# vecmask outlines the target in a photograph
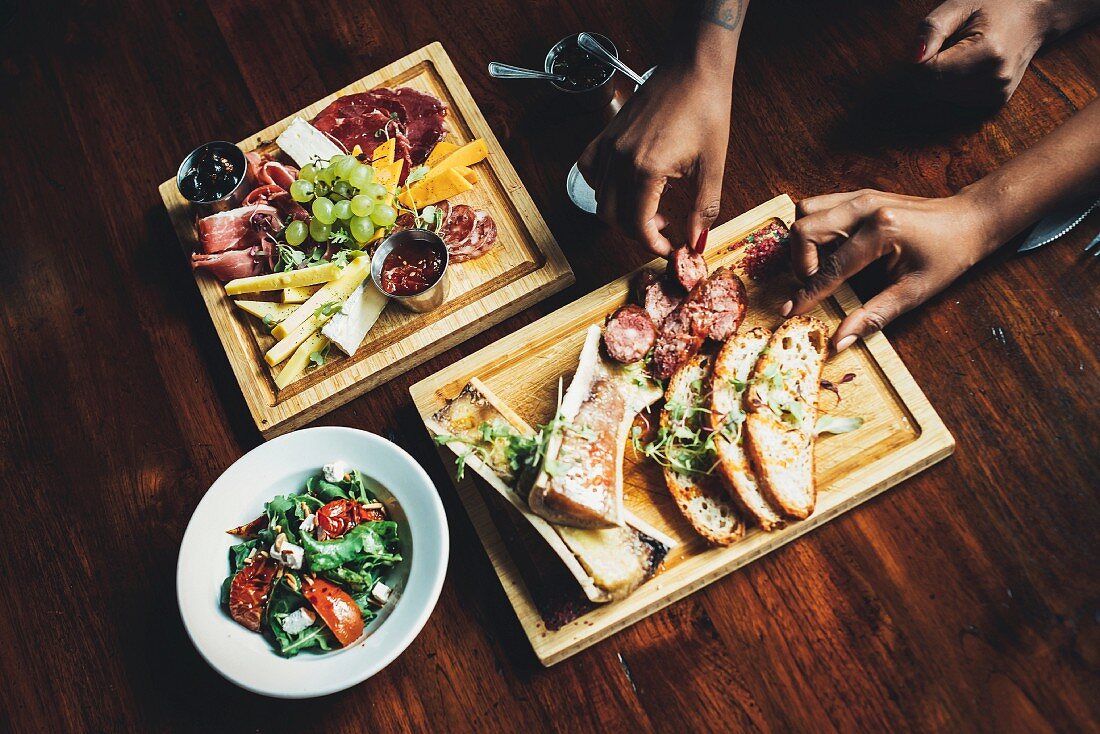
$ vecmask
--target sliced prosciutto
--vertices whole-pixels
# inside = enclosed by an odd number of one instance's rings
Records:
[[[234,279],[267,273],[272,271],[276,249],[274,240],[269,236],[264,236],[259,244],[247,249],[231,250],[211,254],[197,253],[191,255],[192,268],[196,270],[208,270],[223,283]]]
[[[248,173],[254,185],[260,187],[275,185],[288,191],[291,185],[298,177],[299,170],[293,166],[287,165],[280,162],[264,158],[253,151],[245,154],[248,162]]]
[[[255,204],[215,214],[200,219],[198,223],[200,250],[205,254],[212,254],[232,250],[241,250],[258,245],[263,236],[277,233],[282,227],[278,211],[275,207],[265,204]]]
[[[242,202],[244,206],[256,204],[266,204],[276,209],[281,221],[285,222],[288,217],[308,223],[312,217],[308,211],[292,198],[288,191],[277,185],[266,185],[255,189],[248,194]]]

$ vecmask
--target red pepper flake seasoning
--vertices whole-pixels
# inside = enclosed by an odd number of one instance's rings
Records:
[[[789,257],[787,245],[789,230],[783,223],[776,220],[769,223],[730,247],[731,251],[745,246],[745,252],[740,264],[742,268],[751,280],[759,280],[779,272],[786,268]]]

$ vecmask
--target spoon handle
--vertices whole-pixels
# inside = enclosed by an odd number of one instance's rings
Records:
[[[563,82],[566,78],[562,75],[538,71],[515,66],[498,62],[489,62],[488,69],[490,75],[495,78],[508,79],[536,79]]]
[[[624,74],[636,84],[641,86],[645,80],[619,59],[604,48],[597,39],[587,33],[583,32],[579,34],[577,42],[579,47],[583,50],[594,55],[598,58]]]

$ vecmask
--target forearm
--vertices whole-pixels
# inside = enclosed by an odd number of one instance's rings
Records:
[[[698,3],[686,3],[682,16],[675,25],[679,32],[674,32],[668,42],[665,63],[682,66],[694,72],[715,76],[727,82],[732,83],[738,45],[749,0],[702,0]]]
[[[1045,0],[1047,7],[1045,11],[1047,15],[1049,32],[1046,41],[1052,40],[1087,22],[1100,18],[1100,0]]]
[[[1058,129],[1012,161],[960,192],[961,196],[971,199],[982,212],[986,233],[986,254],[1010,239],[1042,216],[1057,203],[1075,198],[1100,197],[1100,141],[1095,134],[1100,128],[1100,103],[1093,101]]]

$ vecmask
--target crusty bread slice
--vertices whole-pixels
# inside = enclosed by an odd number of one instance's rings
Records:
[[[772,333],[767,329],[758,327],[736,335],[725,343],[715,359],[709,387],[711,411],[708,417],[714,436],[715,451],[719,460],[719,468],[733,491],[733,496],[747,517],[753,519],[764,531],[780,529],[787,523],[761,493],[754,469],[746,452],[744,422],[746,415],[743,398],[752,372]]]
[[[746,443],[763,494],[786,518],[803,519],[812,514],[816,501],[813,444],[821,375],[826,357],[828,330],[825,324],[813,317],[801,316],[789,319],[776,330],[754,368],[747,396]]]
[[[678,507],[699,534],[717,545],[728,545],[744,536],[745,524],[728,491],[717,472],[699,473],[679,470],[674,466],[664,466],[665,481]],[[670,379],[661,416],[661,427],[670,434],[680,427],[692,432],[703,432],[707,428],[705,387],[708,383],[713,361],[709,355],[697,354],[677,370]],[[666,458],[677,459],[680,445],[674,437],[665,451]],[[693,463],[700,468],[714,457],[698,456]],[[689,461],[683,459],[681,466]]]

